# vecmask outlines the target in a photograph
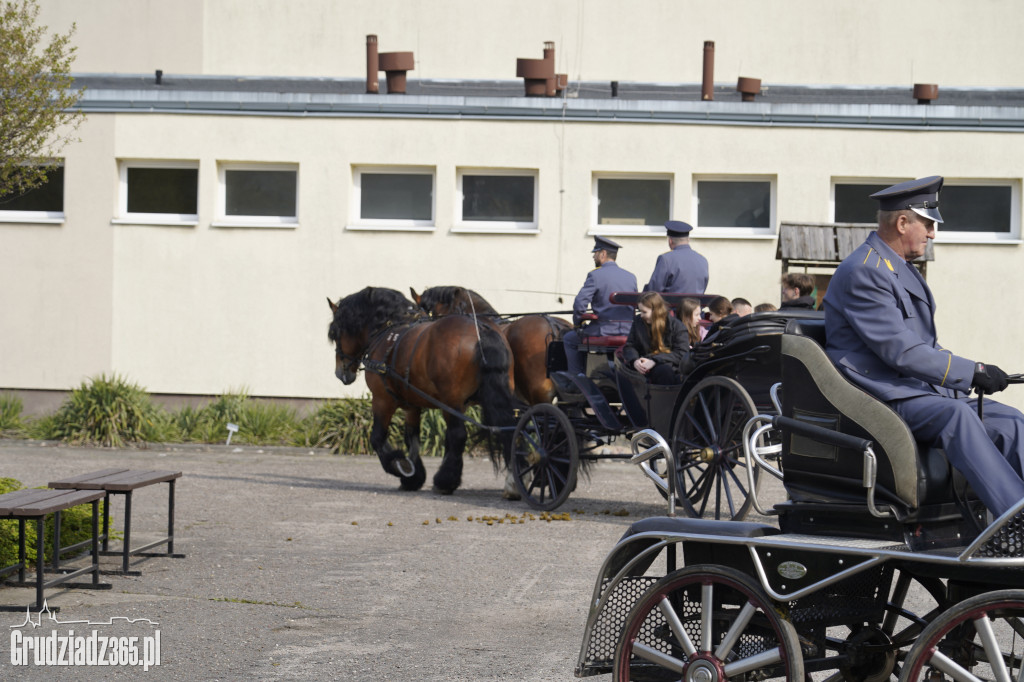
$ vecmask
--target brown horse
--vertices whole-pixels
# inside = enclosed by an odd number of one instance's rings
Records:
[[[464,419],[450,412],[464,413],[470,401],[481,404],[485,425],[510,428],[514,423],[512,396],[509,384],[511,355],[504,337],[484,324],[478,327],[470,317],[454,316],[430,321],[417,306],[395,290],[369,287],[333,303],[328,299],[334,317],[327,334],[336,347],[336,375],[346,386],[354,382],[361,367],[366,367],[366,383],[371,392],[373,419],[371,444],[385,471],[400,478],[403,490],[418,490],[425,481],[426,473],[418,451],[421,409],[447,406],[446,420],[445,454],[433,481],[435,490],[449,494],[461,484],[462,457],[467,437]],[[390,446],[387,437],[390,421],[399,406],[407,413],[404,434],[407,454]],[[507,428],[499,433],[503,446],[512,440]],[[507,461],[508,447],[502,448]]]
[[[439,286],[426,289],[420,295],[410,288],[413,298],[426,312],[435,317],[451,314],[475,315],[480,319],[489,322],[504,334],[512,351],[514,362],[514,384],[516,394],[529,405],[553,401],[554,387],[547,375],[547,346],[553,340],[559,339],[571,326],[567,321],[544,314],[533,314],[522,316],[510,322],[499,315],[489,303],[475,291],[457,286]]]

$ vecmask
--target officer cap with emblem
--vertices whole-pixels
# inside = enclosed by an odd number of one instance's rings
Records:
[[[939,203],[939,191],[943,184],[944,179],[940,176],[930,176],[924,178],[903,182],[870,195],[870,197],[879,201],[879,209],[885,211],[892,211],[909,209],[922,216],[937,223],[944,222],[938,209]]]
[[[601,250],[605,250],[609,252],[615,253],[618,249],[622,248],[619,244],[610,239],[599,236],[595,236],[595,245],[591,252],[594,253]]]
[[[670,220],[665,225],[668,237],[687,237],[694,227],[684,221]]]

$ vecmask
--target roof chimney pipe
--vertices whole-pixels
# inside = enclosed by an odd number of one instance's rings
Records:
[[[155,84],[158,85],[162,85],[163,70],[158,69],[156,70],[155,71]]]
[[[753,78],[739,77],[736,88],[741,94],[742,101],[747,102],[753,102],[756,95],[760,94],[761,86],[761,80]]]
[[[915,84],[913,87],[913,97],[917,100],[918,104],[924,105],[928,105],[938,97],[938,84]]]
[[[546,79],[546,88],[545,95],[549,97],[555,96],[556,92],[556,79],[554,71],[555,67],[555,43],[552,41],[547,41],[544,43],[543,56],[543,60],[551,63],[551,76]]]
[[[544,44],[543,59],[537,59],[517,58],[516,76],[524,79],[525,96],[532,97],[555,96],[556,91],[564,88],[562,82],[567,80],[560,74],[556,76],[554,62],[554,43],[549,41]]]
[[[366,55],[367,65],[366,88],[366,93],[371,94],[377,94],[379,91],[379,81],[378,74],[379,70],[378,47],[378,43],[377,36],[372,34],[366,36]]]
[[[714,57],[715,45],[714,41],[704,41],[703,60],[702,97],[702,101],[710,101],[714,99]]]
[[[406,71],[414,69],[414,52],[390,52],[379,54],[379,60],[380,68],[386,72],[387,94],[406,94]]]

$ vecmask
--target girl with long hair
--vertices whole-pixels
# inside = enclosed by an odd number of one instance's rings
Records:
[[[689,298],[685,298],[680,302],[679,313],[679,317],[684,323],[687,329],[690,345],[691,347],[697,344],[706,336],[707,328],[700,324],[701,316],[701,305],[699,299]]]
[[[689,366],[689,339],[686,327],[682,321],[669,315],[668,307],[659,293],[650,291],[642,294],[637,302],[638,313],[634,320],[623,351],[623,358],[626,364],[647,377],[652,383],[663,384],[681,383],[680,370]]]

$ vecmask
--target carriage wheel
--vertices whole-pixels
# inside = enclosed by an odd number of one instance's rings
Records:
[[[613,681],[620,682],[643,680],[681,680],[685,682],[721,682],[727,679],[782,679],[803,682],[803,661],[796,631],[754,581],[739,571],[719,565],[704,565],[683,569],[658,580],[636,603],[629,614],[615,651]]]
[[[543,510],[554,510],[564,502],[575,487],[579,462],[579,448],[577,438],[569,419],[560,409],[551,404],[541,403],[531,407],[521,417],[514,432],[512,446],[511,467],[517,489],[531,507]]]
[[[676,457],[677,493],[678,503],[688,515],[699,518],[711,513],[715,519],[742,520],[752,504],[747,476],[742,434],[746,422],[757,413],[755,406],[746,390],[736,380],[721,376],[710,376],[699,382],[687,395],[674,416],[672,446]],[[755,486],[760,471],[755,469]]]
[[[1000,590],[979,595],[958,603],[933,621],[923,632],[909,652],[899,681],[922,680],[1021,680],[1024,667],[1024,590]]]

